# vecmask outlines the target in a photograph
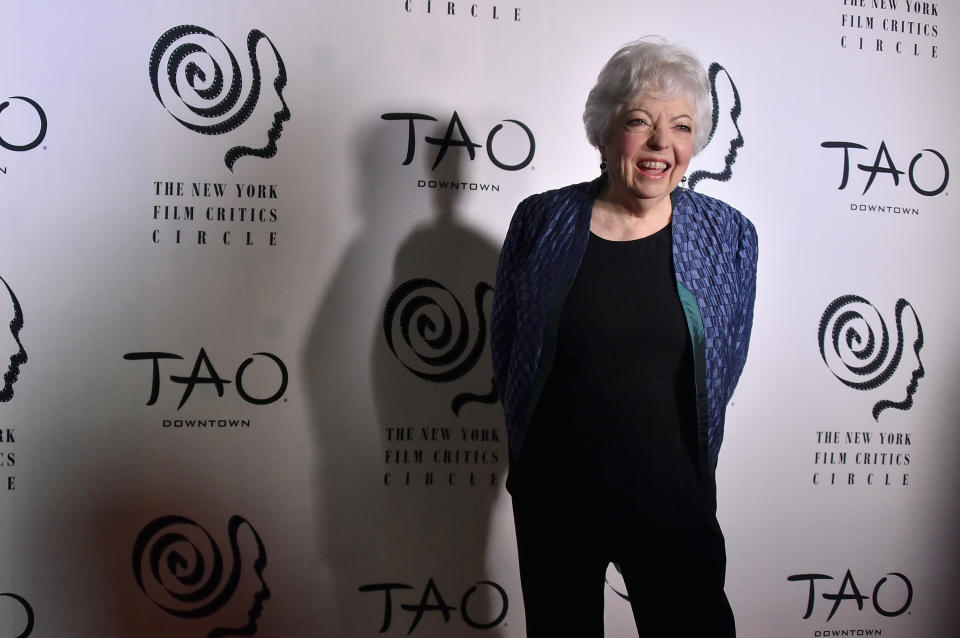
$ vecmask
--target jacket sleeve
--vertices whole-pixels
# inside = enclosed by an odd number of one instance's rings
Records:
[[[758,250],[757,234],[754,225],[746,218],[741,216],[741,226],[738,241],[736,260],[741,302],[739,319],[737,323],[734,346],[735,358],[735,367],[734,386],[739,378],[745,365],[751,335],[755,304]]]
[[[495,385],[501,398],[505,398],[509,392],[509,361],[516,337],[518,269],[522,253],[525,209],[530,199],[520,203],[514,214],[501,249],[496,276],[493,304],[491,315],[491,355],[493,366]]]

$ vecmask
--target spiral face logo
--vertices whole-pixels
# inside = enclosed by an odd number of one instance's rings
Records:
[[[132,554],[133,573],[139,587],[156,605],[171,615],[187,619],[197,619],[211,616],[225,607],[233,599],[243,576],[254,581],[258,589],[241,625],[234,623],[214,628],[208,634],[208,638],[232,635],[254,636],[264,602],[271,595],[262,576],[267,560],[262,540],[251,524],[241,516],[232,516],[228,523],[229,555],[226,560],[218,545],[205,529],[188,518],[171,515],[155,519],[144,528],[135,541]],[[239,536],[244,529],[251,534],[256,546],[256,557],[252,559],[242,551]]]
[[[483,307],[484,297],[494,289],[485,282],[477,283],[474,291],[475,331],[463,306],[453,293],[437,281],[418,277],[401,284],[391,295],[385,308],[383,323],[384,334],[390,350],[409,371],[418,377],[431,382],[446,383],[460,378],[473,369],[482,354],[487,338],[487,320]],[[483,395],[464,393],[458,394],[451,403],[451,409],[457,416],[465,403],[474,402],[492,404],[498,399],[494,389]]]
[[[22,613],[24,628],[21,633],[14,636],[10,635],[9,638],[27,638],[32,633],[35,619],[33,609],[26,599],[14,593],[5,592],[0,594],[0,598],[10,598],[13,606],[21,609],[17,611]],[[0,638],[7,638],[9,637],[3,634]],[[0,609],[6,610],[6,607],[0,607]]]
[[[894,311],[896,342],[892,343],[886,323],[877,309],[865,298],[855,295],[842,295],[829,304],[821,318],[818,337],[821,356],[832,373],[846,386],[863,391],[884,389],[900,366],[913,368],[905,390],[906,397],[898,400],[882,399],[873,405],[872,414],[876,421],[882,411],[889,408],[908,410],[913,406],[913,396],[925,372],[920,357],[923,341],[922,327],[915,311],[908,301],[902,298],[897,301]],[[916,337],[906,350],[904,346],[904,317],[907,317],[907,325],[916,329]],[[904,391],[890,386],[887,392],[899,396]],[[913,356],[903,357],[906,352]]]
[[[0,366],[5,359],[8,363],[0,387],[0,403],[10,401],[14,394],[13,386],[18,379],[21,366],[27,362],[27,355],[19,336],[24,324],[22,311],[19,301],[6,281],[0,277],[0,317],[6,316],[11,318],[9,322],[9,333],[0,329]],[[9,300],[9,305],[2,302],[5,295]]]
[[[3,118],[5,112],[11,105],[11,100],[16,100],[21,101],[34,110],[38,119],[37,124],[37,131],[32,139],[21,144],[14,143],[6,140],[0,134],[0,147],[12,151],[28,151],[33,149],[40,145],[45,137],[47,129],[47,120],[46,115],[42,107],[35,101],[27,97],[21,96],[14,96],[0,102],[0,118]]]
[[[219,135],[233,131],[243,125],[257,109],[261,91],[261,74],[257,51],[258,45],[263,39],[275,56],[278,73],[273,81],[276,109],[263,146],[233,146],[224,155],[225,166],[232,171],[235,161],[244,156],[267,158],[275,156],[283,122],[290,119],[290,112],[282,96],[287,79],[284,62],[272,41],[261,31],[254,29],[249,32],[246,43],[251,72],[248,82],[244,82],[236,56],[215,34],[199,26],[181,25],[166,31],[155,44],[150,57],[149,73],[154,95],[173,117],[186,128],[207,135]],[[264,95],[271,96],[272,92],[268,88]]]
[[[713,62],[708,69],[708,76],[711,87],[711,93],[713,105],[712,112],[712,128],[707,143],[713,140],[721,121],[721,107],[717,87],[718,80],[721,70],[729,83],[732,93],[732,103],[729,110],[729,116],[735,135],[729,141],[729,147],[724,159],[724,168],[716,173],[705,170],[698,170],[693,172],[687,182],[687,187],[692,190],[702,179],[710,179],[723,182],[731,180],[733,165],[737,158],[738,151],[744,144],[744,139],[738,125],[738,121],[742,111],[739,93],[728,71],[719,63]]]

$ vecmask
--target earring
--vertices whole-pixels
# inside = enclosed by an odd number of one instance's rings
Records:
[[[607,169],[607,164],[603,159],[600,163],[600,169],[601,173],[605,173]]]
[[[681,187],[686,188],[687,178],[685,174],[681,179],[680,183]]]

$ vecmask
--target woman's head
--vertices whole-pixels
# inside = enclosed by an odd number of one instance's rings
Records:
[[[588,95],[583,117],[589,143],[598,148],[606,144],[611,122],[633,99],[643,96],[659,98],[681,98],[687,103],[694,121],[694,155],[706,145],[711,129],[711,103],[709,83],[704,67],[689,50],[666,42],[659,38],[646,38],[629,43],[615,53],[600,71],[596,84]]]

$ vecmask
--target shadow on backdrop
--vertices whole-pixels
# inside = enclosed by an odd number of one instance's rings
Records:
[[[494,400],[486,331],[499,246],[463,224],[458,217],[458,190],[425,188],[406,198],[420,178],[459,183],[464,176],[464,148],[451,148],[438,169],[430,171],[437,150],[420,143],[413,163],[422,170],[401,166],[404,152],[383,142],[396,137],[397,123],[383,122],[358,140],[358,180],[361,226],[345,252],[320,305],[305,352],[305,368],[318,449],[317,488],[321,560],[331,568],[339,636],[368,635],[382,630],[387,635],[448,636],[470,630],[460,605],[473,586],[475,597],[468,596],[470,621],[490,625],[505,604],[486,569],[485,560],[491,506],[502,488],[506,461],[500,406]],[[419,620],[414,608],[422,602],[451,609],[427,610]],[[444,131],[417,126],[429,135],[441,137]],[[496,638],[499,622],[483,633]]]

